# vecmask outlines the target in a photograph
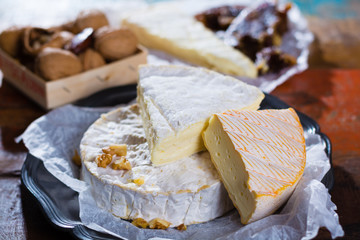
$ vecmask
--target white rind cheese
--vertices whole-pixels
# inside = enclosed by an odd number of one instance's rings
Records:
[[[228,45],[227,45],[201,23],[196,21],[194,17],[181,12],[180,10],[163,4],[152,6],[144,10],[140,10],[132,13],[124,19],[122,24],[130,29],[134,32],[141,43],[147,47],[162,50],[186,61],[224,73],[239,76],[246,76],[252,78],[257,77],[257,69],[251,60],[239,51]]]
[[[220,74],[216,72],[200,68],[177,66],[158,66],[144,65],[139,68],[138,96],[137,100],[140,107],[145,131],[151,153],[151,159],[154,164],[163,164],[183,158],[200,151],[205,150],[202,138],[201,133],[205,128],[208,120],[212,114],[222,112],[229,109],[250,109],[257,110],[264,96],[264,95],[258,88],[244,83],[231,77]]]
[[[130,219],[142,218],[149,222],[156,217],[170,222],[172,227],[182,224],[188,225],[208,221],[222,215],[234,207],[231,201],[210,159],[208,152],[193,155],[175,162],[157,167],[151,164],[149,151],[137,104],[116,110],[102,116],[85,132],[80,145],[82,163],[82,176],[85,181],[90,184],[94,198],[98,206],[123,219]],[[113,170],[109,164],[106,168],[98,167],[95,158],[102,153],[102,149],[115,144],[127,144],[127,150],[126,158],[131,164],[132,170]],[[136,179],[144,179],[143,184],[136,184]]]
[[[245,224],[258,220],[273,213],[288,199],[303,174],[306,160],[305,140],[303,134],[303,130],[296,112],[292,108],[284,110],[238,111],[227,111],[223,113],[214,115],[210,120],[208,128],[203,133],[204,142],[211,155],[212,160],[221,177],[230,197],[241,216],[241,222]]]

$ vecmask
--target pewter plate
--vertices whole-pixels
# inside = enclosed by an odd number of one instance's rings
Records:
[[[75,237],[79,239],[120,239],[110,235],[92,230],[83,225],[79,217],[79,208],[78,193],[68,187],[47,171],[43,164],[43,162],[30,154],[28,154],[22,168],[21,175],[22,183],[26,190],[30,192],[50,222],[56,227],[69,232]],[[123,103],[128,103],[136,97],[136,85],[128,85],[126,86],[116,87],[101,91],[87,98],[78,101],[75,105],[80,106],[93,107],[112,106]],[[325,134],[321,133],[319,125],[312,119],[303,113],[297,112],[305,132],[313,134],[319,134],[326,147],[325,152],[329,158],[330,164],[332,165],[331,158],[331,143],[329,139]],[[265,94],[265,97],[260,107],[262,109],[281,109],[291,107],[277,98],[269,94]],[[321,182],[330,190],[334,184],[334,178],[332,166]]]

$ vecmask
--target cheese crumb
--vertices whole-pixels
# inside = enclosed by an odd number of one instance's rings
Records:
[[[167,229],[171,224],[171,223],[162,219],[158,218],[156,218],[152,219],[149,223],[149,228],[154,229]]]
[[[149,224],[148,223],[147,221],[141,218],[137,218],[133,220],[132,223],[134,225],[137,227],[142,228],[147,228]]]

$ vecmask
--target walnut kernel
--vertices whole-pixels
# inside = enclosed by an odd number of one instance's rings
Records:
[[[182,231],[183,231],[187,230],[187,226],[185,224],[181,224],[177,226],[176,229]]]
[[[134,225],[137,227],[142,228],[147,228],[148,226],[148,222],[145,220],[141,218],[137,218],[133,220],[132,223]]]
[[[132,168],[130,162],[124,157],[126,156],[121,156],[120,159],[116,159],[112,165],[111,166],[112,169],[117,170],[131,170]],[[106,154],[106,155],[110,155],[111,156],[110,154]]]
[[[102,149],[103,153],[119,156],[126,156],[127,152],[127,145],[125,144],[121,144],[117,145],[111,145],[107,148]]]
[[[156,218],[152,219],[149,223],[149,228],[154,229],[167,229],[171,224],[171,223],[162,219],[158,218]]]
[[[101,154],[96,157],[95,162],[97,163],[98,167],[106,168],[106,166],[110,164],[112,160],[112,155],[108,154]]]

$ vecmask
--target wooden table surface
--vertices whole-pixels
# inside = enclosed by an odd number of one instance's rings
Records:
[[[360,239],[360,112],[360,41],[359,37],[360,27],[360,19],[331,20],[309,17],[310,27],[315,34],[316,39],[312,47],[309,61],[310,69],[293,77],[271,93],[298,110],[308,115],[318,122],[322,130],[331,140],[333,147],[332,157],[335,180],[335,184],[331,192],[332,200],[337,206],[340,223],[345,231],[345,239]],[[72,238],[70,234],[56,228],[50,224],[31,195],[21,186],[20,177],[20,172],[27,150],[22,143],[16,143],[14,139],[20,135],[33,120],[47,113],[4,80],[0,88],[0,239],[67,239]],[[325,229],[320,229],[317,239],[331,239],[330,233]]]

